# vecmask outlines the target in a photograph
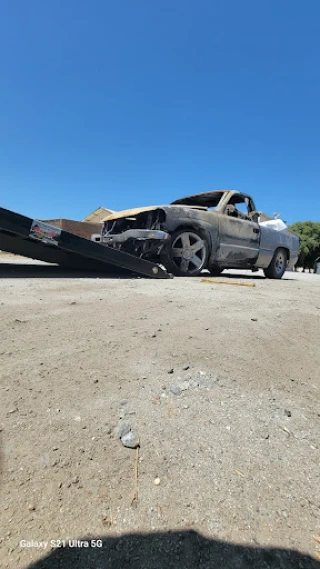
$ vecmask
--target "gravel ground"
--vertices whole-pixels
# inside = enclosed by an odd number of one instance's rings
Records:
[[[0,381],[1,499],[0,541],[3,569],[77,567],[82,569],[163,568],[320,568],[320,408],[319,403],[320,275],[287,273],[282,281],[265,280],[260,273],[226,272],[217,281],[255,286],[233,286],[204,283],[199,278],[164,280],[99,278],[95,275],[69,274],[54,266],[3,256],[0,260],[1,358]],[[131,432],[141,441],[139,450],[125,447],[119,437],[119,428]],[[93,546],[89,539],[103,539],[103,548]],[[61,540],[61,548],[54,547],[50,540]],[[26,547],[23,541],[44,543]],[[73,540],[83,540],[75,548]]]

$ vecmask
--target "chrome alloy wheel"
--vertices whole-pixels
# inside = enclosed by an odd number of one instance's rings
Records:
[[[193,232],[185,231],[176,236],[172,243],[171,248],[172,259],[173,263],[180,273],[184,273],[190,275],[197,273],[203,269],[206,263],[207,257],[207,244],[199,235]]]

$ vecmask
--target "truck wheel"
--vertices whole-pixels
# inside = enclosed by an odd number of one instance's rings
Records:
[[[270,264],[268,268],[264,270],[265,276],[270,279],[281,279],[286,270],[287,266],[288,259],[288,255],[285,249],[279,247],[276,251]]]
[[[172,234],[169,242],[161,254],[161,262],[166,268],[170,272],[177,276],[198,276],[207,264],[209,251],[208,244],[205,238],[200,230],[185,229],[176,231]]]

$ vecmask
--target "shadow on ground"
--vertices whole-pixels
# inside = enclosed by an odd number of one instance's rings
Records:
[[[223,271],[218,277],[214,277],[209,274],[208,275],[209,278],[219,279],[222,278],[240,280],[238,279],[253,280],[268,280],[264,275],[260,274],[254,274],[256,273],[249,274],[239,271],[239,273],[232,273]],[[285,273],[285,275],[284,280],[289,281],[293,281],[297,279],[288,278],[288,273]]]
[[[48,279],[55,278],[73,278],[77,279],[81,278],[94,279],[98,278],[101,279],[135,279],[142,278],[148,279],[148,277],[134,273],[124,269],[110,270],[105,267],[102,269],[86,269],[68,268],[57,265],[46,265],[15,263],[2,263],[0,265],[0,279],[27,278],[35,279],[44,278]],[[259,274],[234,273],[224,272],[220,276],[212,277],[208,271],[204,271],[199,277],[188,277],[192,279],[210,278],[216,280],[224,279],[237,280],[266,280],[266,276]],[[286,276],[285,281],[291,281],[296,279],[291,279]]]
[[[130,534],[119,537],[107,537],[93,538],[102,540],[102,547],[68,547],[68,541],[66,547],[54,550],[41,560],[28,566],[28,569],[143,569],[320,569],[320,562],[293,550],[276,549],[242,546],[208,539],[193,531],[145,534]],[[91,539],[85,538],[89,543]]]

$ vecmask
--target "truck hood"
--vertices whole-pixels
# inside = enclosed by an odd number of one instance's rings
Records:
[[[186,209],[196,209],[207,210],[207,207],[197,206],[187,206],[169,205],[171,206],[165,205],[160,205],[158,206],[153,206],[123,210],[118,212],[115,212],[105,217],[102,222],[115,220],[123,218],[134,217],[139,214],[150,211],[154,211],[158,209],[162,209],[170,207],[170,209],[177,208],[181,209],[182,207]]]

